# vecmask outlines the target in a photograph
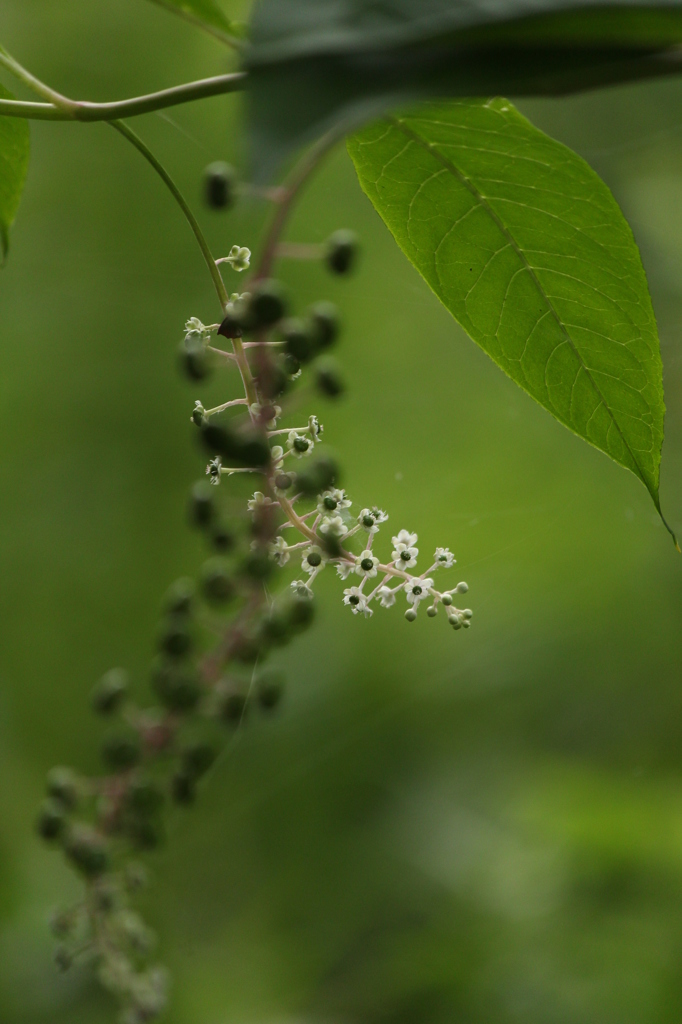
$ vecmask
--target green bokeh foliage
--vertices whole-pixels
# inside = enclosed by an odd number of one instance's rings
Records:
[[[281,658],[290,680],[282,712],[269,721],[252,721],[206,780],[196,809],[173,812],[168,848],[148,858],[155,880],[142,904],[175,977],[169,1023],[316,1024],[548,1024],[678,1024],[682,1008],[681,565],[643,489],[627,474],[563,429],[516,387],[459,330],[397,248],[359,188],[346,154],[339,149],[306,195],[288,237],[315,243],[342,225],[360,233],[364,254],[358,275],[339,283],[320,268],[291,262],[282,273],[300,309],[318,297],[339,302],[347,326],[339,353],[349,385],[345,403],[319,409],[354,501],[387,507],[391,525],[418,530],[424,551],[445,543],[456,551],[476,616],[469,634],[454,634],[440,618],[408,625],[396,609],[360,621],[341,606],[339,581],[322,577],[319,624]],[[161,593],[175,576],[195,570],[202,548],[183,522],[186,490],[203,466],[187,422],[195,397],[207,402],[224,387],[189,388],[176,375],[175,350],[187,316],[215,317],[211,285],[186,225],[139,155],[105,125],[34,124],[32,165],[0,290],[0,1020],[9,1024],[98,1024],[112,1019],[113,1008],[82,973],[59,977],[52,964],[46,912],[75,891],[69,872],[33,836],[32,823],[46,768],[60,761],[94,769],[100,732],[87,707],[90,685],[111,664],[125,664],[144,688]],[[672,82],[520,106],[540,126],[584,154],[615,191],[641,246],[661,330],[667,408],[661,498],[679,529],[682,506],[682,177],[682,87]],[[17,57],[64,93],[100,100],[138,93],[229,68],[218,44],[138,0],[7,3],[0,14],[0,37]],[[239,99],[228,96],[135,123],[198,207],[201,170],[212,159],[242,160]],[[263,210],[255,204],[225,215],[201,213],[216,252],[236,242],[256,248]]]

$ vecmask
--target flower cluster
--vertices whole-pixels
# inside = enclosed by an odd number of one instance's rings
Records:
[[[265,505],[286,512],[294,511],[295,520],[290,514],[279,527],[278,534],[269,546],[269,556],[280,566],[285,566],[293,556],[301,556],[301,568],[308,578],[293,580],[291,590],[300,597],[313,598],[313,582],[327,564],[334,566],[339,577],[345,582],[357,575],[359,582],[343,590],[343,602],[354,614],[373,615],[373,602],[385,608],[394,606],[398,597],[404,593],[407,605],[405,616],[408,621],[415,621],[421,603],[427,601],[427,615],[434,618],[441,604],[445,608],[448,620],[455,629],[469,628],[473,614],[470,608],[460,609],[453,605],[454,596],[466,594],[469,586],[462,581],[447,589],[436,589],[432,575],[440,569],[452,569],[457,560],[448,548],[436,547],[431,565],[418,576],[415,571],[419,554],[418,535],[403,529],[392,537],[391,557],[383,563],[373,549],[373,543],[381,525],[389,519],[387,513],[376,507],[363,509],[356,517],[349,512],[352,503],[344,489],[329,487],[314,498],[314,508],[300,515],[295,511],[307,496],[299,493],[287,501],[275,486],[273,499],[257,491],[247,503],[252,512]],[[296,526],[306,539],[288,544],[280,531]],[[356,554],[352,550],[352,538],[364,535],[364,548]],[[329,539],[336,543],[330,551]]]
[[[190,418],[209,457],[206,480],[196,482],[189,497],[189,518],[212,551],[194,580],[175,581],[164,602],[151,675],[155,704],[142,710],[130,699],[127,677],[120,669],[109,672],[94,691],[92,710],[115,724],[102,743],[104,774],[88,779],[61,767],[50,774],[37,828],[44,839],[57,845],[84,882],[84,899],[54,917],[54,931],[62,941],[55,960],[65,970],[78,955],[95,961],[101,982],[120,999],[122,1024],[143,1024],[161,1014],[166,998],[166,973],[160,966],[147,964],[153,936],[130,906],[130,895],[140,883],[140,870],[124,858],[162,842],[164,804],[191,804],[199,782],[220,752],[214,719],[229,728],[240,727],[251,702],[269,714],[278,702],[283,688],[277,672],[262,667],[266,659],[312,623],[316,578],[329,565],[344,583],[343,602],[355,615],[371,616],[376,605],[388,609],[404,599],[406,620],[414,621],[423,602],[432,618],[442,605],[453,628],[469,628],[472,610],[456,608],[453,598],[468,591],[466,582],[436,590],[435,573],[456,563],[450,549],[437,547],[430,565],[418,575],[418,534],[401,528],[392,538],[390,557],[377,554],[378,533],[390,517],[376,505],[355,511],[350,497],[338,484],[338,468],[322,444],[324,429],[316,414],[282,427],[292,413],[287,394],[311,363],[319,392],[332,399],[344,391],[340,375],[326,354],[340,333],[337,312],[329,302],[316,302],[303,317],[288,317],[284,288],[257,271],[248,292],[221,297],[224,319],[212,326],[190,317],[180,349],[180,366],[191,382],[202,381],[218,368],[238,372],[244,392],[211,409],[196,399]],[[336,233],[325,260],[332,273],[348,272],[356,243],[347,233]],[[239,273],[249,267],[251,254],[247,248],[234,245],[223,262]],[[237,498],[234,476],[255,474],[259,485],[248,500]],[[277,593],[271,582],[277,567],[295,566],[294,579]]]

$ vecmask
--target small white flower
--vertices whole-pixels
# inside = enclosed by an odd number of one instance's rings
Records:
[[[314,441],[320,441],[324,430],[324,426],[319,421],[316,415],[310,415],[308,423],[308,427],[310,434]]]
[[[229,263],[234,271],[241,272],[247,269],[250,265],[251,251],[246,247],[241,247],[237,245],[233,245],[229,254],[223,261]]]
[[[347,497],[345,491],[341,489],[330,488],[322,493],[318,499],[317,506],[318,512],[322,515],[327,516],[333,512],[337,512],[348,507],[353,503]]]
[[[393,544],[396,548],[398,544],[403,544],[407,547],[414,547],[417,543],[418,539],[418,535],[403,529],[399,531],[398,535],[392,538]]]
[[[283,537],[277,536],[269,545],[269,551],[270,555],[279,566],[283,566],[289,561],[290,557],[288,546]]]
[[[387,521],[389,517],[387,513],[376,506],[373,506],[370,512],[374,519],[376,524],[381,524]]]
[[[273,504],[272,499],[269,497],[264,495],[263,492],[257,491],[253,494],[253,498],[248,500],[247,507],[249,511],[254,511],[261,507]]]
[[[311,454],[315,443],[309,438],[304,435],[299,433],[295,430],[291,430],[288,435],[287,440],[287,447],[297,458],[301,458]]]
[[[320,533],[338,537],[342,537],[348,532],[348,528],[339,515],[334,516],[325,516],[322,520],[318,528]]]
[[[364,508],[357,517],[357,521],[368,534],[375,534],[378,532],[379,528],[370,508]]]
[[[291,582],[290,586],[295,595],[300,598],[312,599],[314,595],[312,590],[305,581],[300,580],[296,580]]]
[[[446,568],[451,568],[454,564],[456,560],[448,548],[437,547],[435,551],[434,556],[434,562],[438,564],[439,567]]]
[[[366,549],[355,559],[355,572],[359,575],[368,578],[372,578],[377,576],[377,567],[379,564],[379,559],[372,554],[371,550]]]
[[[387,608],[391,607],[395,604],[396,598],[396,590],[390,588],[384,585],[378,590],[378,595],[381,606]]]
[[[209,334],[210,334],[210,328],[206,327],[197,317],[191,317],[186,321],[185,326],[186,337],[199,338],[203,338]]]
[[[206,474],[210,476],[210,484],[218,486],[221,479],[221,459],[219,455],[209,462],[206,468]]]
[[[303,551],[302,565],[302,569],[306,572],[310,574],[317,570],[322,565],[324,560],[322,551],[318,546],[313,545]]]
[[[343,603],[351,608],[354,614],[361,612],[367,617],[373,615],[373,610],[368,605],[366,597],[358,587],[352,587],[344,590],[344,596]]]
[[[276,445],[271,448],[271,456],[273,463],[274,468],[280,468],[284,453],[283,449],[280,445]]]
[[[433,580],[429,578],[423,580],[419,578],[412,578],[406,582],[404,587],[408,603],[414,605],[415,611],[418,607],[420,602],[428,597],[430,588],[433,586]]]
[[[418,548],[410,546],[403,542],[399,541],[396,544],[396,538],[393,538],[395,547],[392,553],[392,559],[397,568],[406,569],[411,568],[417,565]],[[406,533],[405,530],[400,532]]]
[[[353,563],[344,561],[337,563],[336,568],[337,573],[341,579],[345,581],[353,572],[355,567]]]

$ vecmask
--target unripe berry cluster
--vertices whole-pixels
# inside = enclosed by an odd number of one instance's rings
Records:
[[[336,399],[345,388],[329,352],[341,334],[337,310],[323,299],[301,312],[292,311],[285,287],[270,275],[274,255],[287,255],[271,242],[245,291],[224,296],[221,322],[206,326],[196,316],[188,319],[180,352],[180,368],[191,381],[200,382],[218,369],[238,371],[243,393],[209,410],[197,399],[190,416],[199,444],[209,457],[206,476],[190,489],[188,521],[203,537],[209,552],[195,579],[176,580],[164,598],[150,674],[154,703],[142,709],[132,698],[126,672],[111,669],[99,682],[92,695],[92,710],[111,724],[101,746],[104,773],[88,779],[62,767],[50,771],[37,829],[45,840],[60,847],[85,884],[85,899],[55,916],[52,927],[61,940],[55,959],[64,970],[80,955],[95,960],[102,983],[120,998],[123,1024],[137,1024],[154,1019],[165,1005],[166,977],[161,967],[146,965],[154,938],[128,903],[145,874],[129,857],[163,842],[165,811],[169,804],[190,805],[198,786],[226,744],[225,733],[242,725],[254,703],[267,715],[280,703],[284,681],[276,669],[263,668],[270,656],[312,624],[314,583],[326,565],[333,565],[340,579],[353,582],[343,592],[343,601],[355,614],[372,615],[374,604],[390,608],[404,594],[407,620],[414,621],[422,601],[433,618],[442,604],[454,629],[470,628],[472,611],[454,607],[454,596],[467,592],[466,582],[438,591],[431,574],[455,565],[448,548],[436,548],[430,568],[416,576],[418,535],[401,529],[393,538],[391,557],[381,561],[374,551],[375,538],[389,516],[374,505],[356,512],[340,484],[337,461],[321,448],[324,430],[317,416],[282,427],[290,415],[290,395],[310,367],[318,392]],[[303,247],[335,274],[347,274],[356,262],[357,242],[352,232],[338,231],[321,247]],[[210,165],[205,178],[206,199],[215,209],[229,207],[237,189],[233,174],[223,165]],[[238,244],[216,263],[241,273],[250,267],[251,250]],[[239,507],[230,484],[241,473],[257,476],[253,496]],[[299,577],[272,596],[272,574],[291,563],[300,565]]]

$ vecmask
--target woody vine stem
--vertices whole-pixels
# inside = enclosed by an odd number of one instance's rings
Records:
[[[194,316],[187,321],[179,361],[188,379],[198,382],[217,370],[238,369],[242,393],[207,411],[198,400],[190,417],[210,458],[204,480],[193,486],[189,506],[191,522],[202,531],[213,554],[202,566],[198,580],[177,580],[165,597],[151,677],[157,703],[142,709],[131,699],[126,672],[114,668],[100,681],[93,694],[93,711],[118,722],[103,742],[104,775],[88,778],[62,766],[51,770],[37,826],[43,838],[59,846],[85,883],[83,899],[53,915],[52,928],[61,941],[55,959],[64,970],[76,959],[92,960],[104,985],[120,1000],[122,1024],[142,1024],[157,1017],[166,1003],[167,977],[162,967],[148,964],[154,937],[129,902],[144,879],[144,869],[130,857],[162,841],[164,803],[191,804],[199,781],[225,746],[224,729],[240,726],[252,702],[268,713],[278,702],[283,685],[279,673],[262,668],[265,660],[313,621],[315,580],[328,565],[347,583],[342,601],[355,615],[371,616],[377,604],[388,609],[404,594],[407,621],[415,621],[421,603],[434,618],[441,607],[454,630],[470,628],[472,611],[455,607],[454,598],[468,589],[464,581],[439,591],[432,578],[438,569],[451,570],[456,560],[448,548],[437,547],[430,567],[417,576],[418,535],[403,528],[392,537],[391,558],[375,555],[376,538],[389,515],[375,505],[351,513],[352,501],[339,484],[339,469],[333,457],[318,453],[324,429],[316,414],[294,427],[279,424],[294,411],[288,394],[310,366],[319,392],[334,400],[344,391],[338,370],[327,354],[339,337],[339,316],[330,302],[316,302],[303,317],[288,316],[289,297],[272,273],[278,258],[323,258],[330,272],[345,275],[354,266],[358,242],[349,231],[336,231],[324,247],[285,245],[282,235],[295,200],[337,138],[327,135],[306,152],[282,186],[268,194],[276,208],[247,290],[228,294],[220,267],[239,274],[250,269],[251,251],[235,244],[226,256],[215,259],[196,219],[171,177],[134,131],[114,114],[159,109],[158,95],[106,106],[110,125],[136,147],[167,186],[191,227],[209,272],[221,309],[220,321],[207,326]],[[32,114],[53,119],[93,119],[93,105],[74,103],[40,82],[3,52],[0,62],[49,102]],[[207,197],[214,207],[228,206],[236,187],[231,173],[225,165],[211,165],[206,176]],[[274,597],[271,591],[275,570],[300,559],[300,577]],[[236,488],[217,486],[253,474],[260,484],[243,508]],[[206,84],[196,83],[192,97],[187,86],[166,92],[170,103],[212,94]],[[223,76],[222,91],[242,76]]]

